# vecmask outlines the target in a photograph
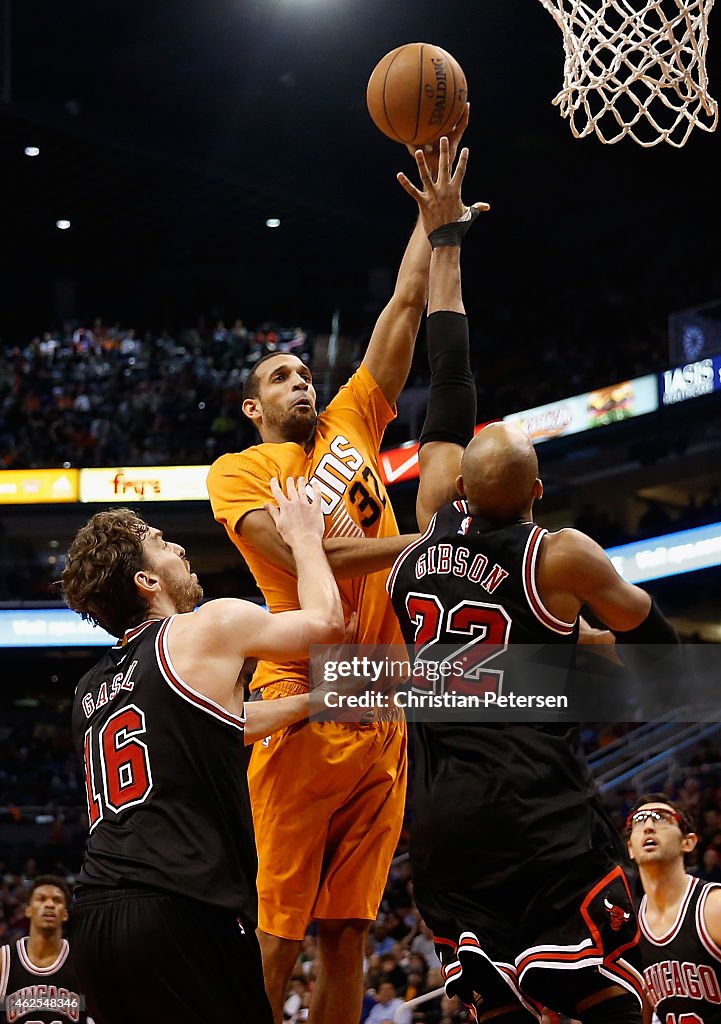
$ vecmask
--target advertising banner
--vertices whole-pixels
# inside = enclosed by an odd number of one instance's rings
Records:
[[[80,501],[84,503],[96,502],[101,503],[120,503],[148,501],[171,501],[208,500],[206,482],[209,466],[122,467],[80,470]]]
[[[676,404],[721,390],[721,354],[672,368],[659,374],[660,402],[665,406]]]
[[[606,549],[607,553],[619,574],[630,583],[641,583],[678,574],[721,565],[721,522]]]
[[[517,424],[535,444],[558,437],[574,434],[655,411],[660,407],[655,375],[651,374],[613,385],[504,417],[504,421]]]
[[[0,504],[34,504],[57,503],[73,503],[78,501],[78,479],[79,471],[75,469],[39,469],[37,470],[10,470],[0,471]]]
[[[43,609],[28,609],[0,610],[0,647],[34,647],[112,646],[117,640],[100,627],[96,627],[84,620],[79,615],[67,608],[45,608]]]

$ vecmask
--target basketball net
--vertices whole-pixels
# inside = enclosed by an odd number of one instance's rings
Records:
[[[595,132],[602,142],[612,144],[628,135],[645,148],[665,142],[677,148],[683,147],[695,126],[711,133],[718,124],[718,104],[709,94],[705,60],[708,42],[708,19],[715,0],[540,0],[563,32],[565,56],[564,87],[552,102],[560,108],[561,115],[568,118],[573,135],[578,139]]]

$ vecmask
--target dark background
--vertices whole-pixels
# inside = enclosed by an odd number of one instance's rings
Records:
[[[662,331],[669,311],[715,298],[721,291],[717,236],[719,222],[719,136],[695,131],[681,152],[664,145],[645,151],[629,140],[605,147],[594,137],[576,141],[551,101],[562,85],[563,39],[552,19],[535,0],[452,0],[443,4],[414,0],[185,0],[106,0],[102,3],[4,0],[5,81],[10,103],[0,107],[0,160],[4,178],[0,275],[3,338],[35,333],[69,315],[157,327],[193,323],[198,314],[241,316],[250,324],[272,317],[326,331],[336,308],[344,331],[363,329],[386,298],[415,210],[394,179],[396,171],[413,167],[406,152],[374,129],[365,107],[365,84],[381,55],[408,40],[433,41],[452,51],[466,71],[472,108],[466,201],[489,200],[494,208],[465,256],[466,301],[476,329],[493,341],[532,332],[536,324],[596,345],[631,318]],[[714,45],[715,12],[711,19],[709,67],[712,95],[716,87],[721,49]],[[40,158],[24,157],[24,145],[40,145]],[[268,215],[282,218],[279,230],[264,227]],[[55,229],[61,216],[73,222],[69,232]]]

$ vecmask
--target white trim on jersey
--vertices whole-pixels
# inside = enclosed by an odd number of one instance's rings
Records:
[[[432,518],[426,530],[419,539],[413,542],[400,553],[390,570],[386,583],[386,589],[390,596],[393,597],[393,587],[399,570],[403,562],[412,552],[430,536],[435,526],[437,516],[437,512]]]
[[[219,721],[235,728],[242,733],[245,725],[245,717],[233,714],[210,698],[195,689],[182,679],[173,665],[168,649],[167,636],[170,627],[176,616],[172,615],[164,621],[157,634],[155,644],[157,663],[163,677],[173,691],[185,701]]]
[[[158,621],[158,619],[149,619],[142,623],[125,631],[124,636],[114,645],[113,650],[120,649],[141,634],[144,630]]]
[[[697,903],[695,912],[696,924],[698,935],[703,945],[710,955],[716,960],[721,961],[721,948],[715,943],[708,930],[703,913],[706,901],[710,892],[714,889],[721,888],[717,883],[706,883]]]
[[[55,973],[65,962],[69,953],[69,946],[67,938],[62,940],[59,953],[55,961],[47,967],[40,967],[34,964],[30,959],[26,949],[26,944],[29,938],[26,936],[17,940],[17,947],[18,957],[23,967],[32,974],[39,976],[45,976]]]
[[[5,945],[0,947],[0,1004],[4,1003],[9,978],[11,954],[10,945]]]
[[[536,573],[537,569],[537,559],[543,537],[547,534],[547,530],[535,525],[528,538],[522,560],[522,579],[524,591],[529,608],[534,615],[546,628],[563,635],[569,635],[575,628],[577,622],[569,623],[554,616],[546,607],[540,597],[537,587]]]
[[[680,903],[676,917],[669,931],[662,936],[658,936],[653,933],[646,918],[647,896],[643,897],[639,911],[638,918],[641,930],[647,940],[657,947],[666,945],[675,937],[681,926],[685,917],[692,894],[698,884],[699,879],[689,875],[686,891]]]

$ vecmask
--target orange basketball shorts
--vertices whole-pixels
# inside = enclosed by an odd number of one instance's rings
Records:
[[[300,941],[311,919],[375,920],[403,822],[407,768],[407,739],[405,722],[384,722],[363,726],[349,723],[323,722],[295,724],[254,745],[248,775],[258,854],[259,927],[268,934]]]

